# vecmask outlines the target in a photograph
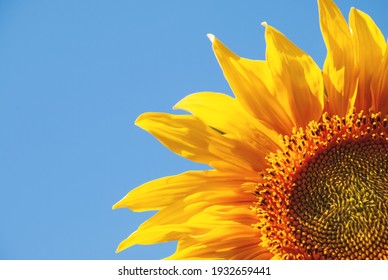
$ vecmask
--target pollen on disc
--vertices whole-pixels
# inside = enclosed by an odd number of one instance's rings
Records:
[[[311,123],[307,129],[297,131],[290,137],[284,137],[284,149],[268,158],[272,166],[263,175],[264,183],[258,185],[256,194],[258,198],[256,211],[260,221],[257,226],[262,230],[264,240],[270,244],[272,253],[284,259],[388,259],[388,153],[387,118],[382,119],[380,114],[361,114],[351,113],[346,118],[324,115],[321,123]]]

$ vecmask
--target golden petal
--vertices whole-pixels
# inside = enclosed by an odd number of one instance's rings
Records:
[[[201,197],[208,200],[213,199],[215,203],[229,199],[240,199],[240,201],[249,201],[253,199],[251,192],[253,188],[252,184],[256,183],[259,178],[245,178],[240,175],[236,175],[218,172],[214,170],[206,171],[192,171],[172,176],[157,179],[146,183],[132,190],[121,200],[113,206],[114,209],[126,207],[134,211],[138,211],[161,210],[179,200],[193,198],[190,194]],[[228,195],[220,196],[219,191]],[[213,192],[217,191],[218,199]],[[251,181],[251,185],[247,186],[249,181]],[[218,197],[222,197],[221,201]]]
[[[241,139],[242,142],[251,144],[252,146],[264,156],[270,152],[274,152],[279,148],[278,144],[279,136],[277,132],[266,127],[260,122],[245,111],[241,105],[236,99],[224,94],[209,92],[201,92],[186,96],[173,107],[176,109],[182,109],[191,113],[200,119],[206,124],[227,135],[232,135],[236,138]]]
[[[361,11],[352,8],[349,17],[350,26],[353,32],[354,43],[360,71],[359,73],[358,92],[355,105],[358,110],[363,110],[368,111],[372,107],[371,84],[372,77],[380,64],[386,47],[386,43],[383,35],[372,19],[366,14]]]
[[[289,108],[288,110],[295,126],[298,127],[304,127],[312,120],[318,121],[320,119],[324,105],[324,87],[321,70],[311,57],[296,46],[281,33],[274,28],[263,23],[266,28],[266,38],[267,48],[266,55],[269,67],[272,73],[279,102],[282,102],[284,108]]]
[[[233,259],[237,260],[250,259],[268,259],[272,257],[268,250],[258,245],[260,238],[260,234],[258,230],[250,226],[244,225],[239,225],[227,226],[229,225],[215,228],[204,235],[187,238],[178,242],[178,246],[176,252],[166,259]],[[226,236],[224,232],[231,233]],[[225,236],[225,238],[220,238],[220,236]]]
[[[379,66],[376,70],[375,74],[372,79],[371,90],[372,91],[373,107],[376,111],[380,111],[384,114],[388,114],[388,44],[386,44],[385,51],[381,64]]]
[[[346,115],[347,112],[353,108],[356,97],[358,70],[354,51],[354,47],[350,31],[346,22],[338,7],[330,0],[318,0],[319,8],[321,30],[327,49],[327,56],[324,65],[323,70],[325,87],[328,98],[328,103],[326,103],[326,110],[331,114],[336,114],[342,116]]]
[[[136,124],[150,133],[172,151],[184,157],[193,161],[207,164],[218,170],[240,170],[240,172],[255,172],[262,169],[267,163],[263,155],[247,143],[242,142],[231,135],[225,135],[205,124],[201,120],[194,116],[175,115],[163,113],[144,113],[136,120]]]
[[[204,235],[216,227],[221,227],[226,225],[233,226],[241,224],[249,220],[253,223],[255,219],[252,211],[248,208],[237,204],[227,205],[214,205],[210,204],[206,201],[187,202],[183,200],[177,202],[162,210],[146,221],[133,233],[119,244],[117,251],[118,252],[136,244],[146,245],[153,244],[175,240],[179,240],[191,235]],[[227,231],[225,234],[228,235]]]
[[[269,68],[267,62],[263,61],[245,59],[236,55],[218,40],[215,36],[210,36],[212,42],[212,46],[218,61],[223,71],[224,75],[237,99],[247,111],[256,118],[262,121],[270,128],[282,134],[287,134],[292,131],[293,123],[289,115],[288,108],[283,107],[283,104],[276,98],[275,85]]]

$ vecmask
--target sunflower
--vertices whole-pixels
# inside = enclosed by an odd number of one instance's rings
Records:
[[[126,207],[134,211],[158,210],[155,214],[119,245],[118,252],[136,244],[151,244],[177,240],[177,250],[167,259],[388,259],[388,59],[387,42],[377,26],[367,14],[352,8],[349,17],[349,26],[337,6],[330,0],[318,0],[321,30],[327,49],[327,55],[322,71],[310,56],[297,47],[276,29],[263,22],[267,47],[265,61],[251,60],[239,57],[213,36],[209,35],[216,57],[235,96],[209,92],[191,94],[176,104],[174,108],[186,110],[190,115],[178,115],[162,113],[144,113],[136,120],[136,124],[150,133],[172,151],[190,160],[209,165],[212,170],[192,171],[151,181],[130,192],[112,208]]]

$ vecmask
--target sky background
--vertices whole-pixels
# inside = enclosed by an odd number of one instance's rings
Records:
[[[317,4],[314,0],[273,1],[263,0],[232,1],[216,0],[176,1],[119,0],[115,1],[89,0],[40,0],[36,1],[0,0],[0,220],[0,259],[159,259],[170,255],[175,249],[175,242],[151,246],[135,246],[120,253],[115,254],[116,246],[153,213],[134,213],[127,209],[111,210],[112,205],[119,200],[131,189],[150,180],[192,169],[207,168],[183,159],[169,151],[150,135],[133,124],[138,115],[147,111],[172,112],[171,107],[187,94],[199,91],[211,91],[231,93],[214,56],[206,33],[213,33],[240,56],[256,59],[265,59],[264,28],[259,24],[264,21],[280,30],[297,45],[308,53],[322,66],[326,52],[319,28]],[[388,33],[386,14],[388,3],[384,0],[342,0],[337,3],[346,17],[352,5],[370,14],[387,37]]]

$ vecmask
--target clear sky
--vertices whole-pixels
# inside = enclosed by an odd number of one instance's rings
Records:
[[[40,0],[36,1],[2,0],[0,4],[0,129],[0,259],[159,259],[173,253],[175,243],[150,246],[137,246],[115,255],[115,250],[120,241],[127,237],[151,213],[134,213],[126,209],[111,210],[112,205],[120,199],[132,188],[151,179],[179,173],[189,169],[205,168],[181,158],[166,149],[151,136],[132,124],[138,115],[147,111],[171,112],[171,107],[187,94],[199,91],[231,92],[215,59],[206,34],[213,33],[239,55],[255,59],[264,59],[265,49],[263,20],[277,28],[308,53],[322,66],[326,52],[319,28],[317,6],[314,0],[273,1],[263,0],[230,1],[218,0],[175,1],[125,0],[110,1],[94,0]],[[372,16],[385,35],[388,36],[386,13],[388,5],[385,0],[340,0],[336,2],[347,17],[350,7],[355,6]]]

